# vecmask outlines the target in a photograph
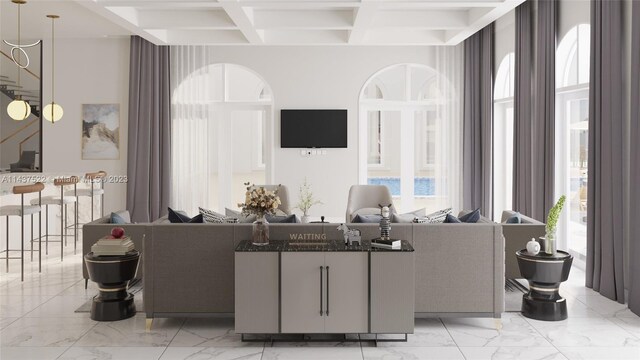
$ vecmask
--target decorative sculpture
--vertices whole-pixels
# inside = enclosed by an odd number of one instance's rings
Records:
[[[358,229],[350,229],[344,224],[340,224],[337,228],[337,230],[339,230],[343,232],[344,239],[345,245],[350,246],[355,246],[353,245],[359,246],[361,243],[361,231]]]
[[[380,238],[383,240],[390,240],[391,221],[390,220],[390,210],[391,204],[382,206],[384,205],[378,204],[381,209],[381,215],[382,217],[380,221]]]

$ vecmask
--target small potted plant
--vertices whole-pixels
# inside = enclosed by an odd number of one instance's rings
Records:
[[[269,241],[269,224],[265,217],[267,214],[274,215],[276,210],[281,203],[277,189],[273,191],[267,190],[263,187],[258,187],[245,183],[247,186],[245,196],[245,202],[237,205],[241,207],[243,215],[256,215],[257,219],[253,223],[252,239],[254,245],[268,245]]]
[[[546,225],[545,229],[544,248],[545,253],[551,255],[555,255],[557,250],[556,237],[556,230],[558,221],[566,199],[566,195],[562,195],[559,199],[555,205],[551,209],[548,214]]]
[[[301,219],[302,223],[309,223],[309,211],[312,206],[318,204],[322,204],[322,202],[315,199],[311,189],[311,186],[308,182],[306,177],[299,189],[299,201],[296,208],[302,211],[303,215]]]

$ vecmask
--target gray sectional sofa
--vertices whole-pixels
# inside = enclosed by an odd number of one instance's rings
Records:
[[[146,238],[143,245],[144,263],[144,308],[147,318],[181,316],[211,316],[234,313],[234,249],[241,240],[251,239],[251,224],[173,224],[160,220],[148,226]],[[485,222],[476,224],[392,224],[392,237],[408,240],[415,249],[415,295],[415,316],[479,316],[499,318],[504,310],[504,241],[500,224]],[[338,224],[319,223],[315,224],[270,224],[270,235],[272,239],[289,239],[289,234],[325,234],[327,239],[342,239],[342,234],[336,229]],[[363,239],[371,239],[379,236],[378,224],[347,224],[361,230]]]

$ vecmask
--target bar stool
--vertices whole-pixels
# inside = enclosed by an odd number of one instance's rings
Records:
[[[41,192],[44,188],[44,183],[39,182],[31,185],[22,185],[13,187],[13,193],[21,195],[21,205],[8,205],[0,207],[0,216],[6,216],[6,250],[1,252],[6,252],[6,270],[9,271],[9,259],[21,259],[21,281],[24,281],[24,219],[25,215],[31,215],[31,236],[33,239],[33,215],[39,212],[39,218],[41,223],[41,207],[40,202],[42,197]],[[21,250],[13,250],[9,248],[9,216],[20,216],[21,220]],[[35,193],[38,193],[37,205],[25,205],[24,194]],[[37,250],[39,254],[39,272],[41,272],[41,240],[42,230],[40,224],[39,235],[39,249]],[[20,257],[11,257],[9,253],[13,251],[20,251]],[[31,252],[33,261],[33,241],[31,241]]]
[[[91,189],[77,189],[77,196],[87,197],[91,197],[91,221],[95,221],[94,214],[94,197],[99,195],[102,198],[100,199],[101,205],[101,212],[100,217],[104,217],[104,185],[103,178],[107,176],[107,173],[104,171],[97,171],[99,172],[87,173],[86,172],[85,176],[91,183]],[[66,191],[65,195],[74,195],[74,192],[70,191]],[[100,182],[100,187],[98,188],[95,187],[96,182]]]
[[[50,241],[49,238],[51,236],[60,236],[61,250],[61,261],[63,260],[64,254],[64,248],[67,244],[68,230],[69,226],[67,224],[68,212],[67,205],[74,204],[74,224],[72,224],[74,231],[74,254],[76,253],[78,236],[77,226],[78,220],[78,204],[77,184],[80,179],[76,176],[71,176],[54,179],[54,185],[60,187],[60,196],[46,196],[41,198],[41,204],[45,206],[45,252],[48,256],[48,245]],[[60,206],[61,215],[60,222],[61,227],[59,235],[55,234],[49,234],[49,226],[48,221],[49,205],[56,205]],[[73,185],[74,189],[70,191],[65,192],[63,187]],[[70,192],[73,196],[64,196]],[[35,199],[30,203],[34,204]]]

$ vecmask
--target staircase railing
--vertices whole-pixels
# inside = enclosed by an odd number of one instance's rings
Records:
[[[27,68],[20,68],[28,73],[34,77],[39,80],[40,78],[40,77]],[[13,62],[13,59],[7,54],[0,50],[0,54],[1,54],[5,57]]]
[[[19,143],[19,154],[22,154],[22,150],[23,144],[33,137],[34,136],[36,135],[41,131],[37,130],[36,131],[28,136]]]
[[[20,132],[26,129],[32,125],[38,122],[39,119],[35,119],[19,128],[6,137],[4,139],[0,140],[0,144],[5,143],[5,142],[19,134]]]

